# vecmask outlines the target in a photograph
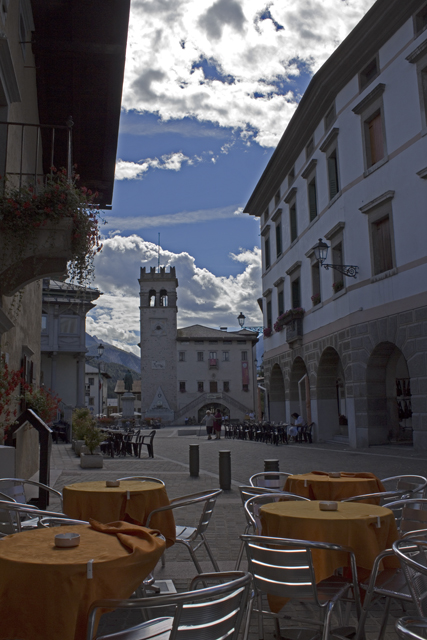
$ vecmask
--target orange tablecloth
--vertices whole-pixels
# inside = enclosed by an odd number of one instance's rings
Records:
[[[120,487],[106,487],[105,481],[94,481],[78,483],[66,486],[63,490],[63,505],[64,513],[73,518],[85,520],[93,518],[103,523],[121,520],[129,520],[144,525],[148,516],[153,510],[170,504],[165,487],[157,483],[136,481],[121,481]],[[155,515],[150,523],[150,527],[159,530],[166,539],[168,547],[175,543],[175,524],[172,510]]]
[[[283,490],[314,500],[326,500],[338,501],[358,495],[386,491],[380,480],[373,473],[353,473],[343,472],[340,478],[330,478],[327,473],[312,472],[307,474],[291,475],[287,479]]]
[[[8,536],[0,542],[0,640],[82,640],[86,637],[87,615],[91,603],[97,599],[110,598],[127,598],[154,568],[165,548],[165,542],[145,528],[141,533],[143,537],[122,536],[122,541],[115,535],[98,532],[86,525],[79,525],[29,531]],[[81,537],[80,546],[72,548],[57,548],[54,544],[55,534],[69,531],[78,532]],[[87,579],[87,562],[93,558],[93,579]]]
[[[388,508],[361,503],[338,503],[338,511],[320,511],[318,501],[287,501],[272,503],[261,507],[260,516],[262,527],[262,535],[334,543],[352,548],[355,554],[357,566],[360,567],[359,579],[366,577],[372,568],[376,556],[386,548],[390,548],[393,542],[399,538],[393,513]],[[317,583],[332,575],[337,568],[349,565],[347,554],[325,552],[314,550],[312,554]],[[277,612],[285,603],[282,599],[269,597],[270,607]],[[388,558],[386,566],[399,566],[395,558]],[[376,525],[380,517],[380,528]]]

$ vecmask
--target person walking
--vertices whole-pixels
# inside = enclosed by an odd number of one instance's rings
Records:
[[[214,417],[214,421],[213,426],[215,433],[215,439],[220,439],[221,430],[222,424],[222,417],[221,410],[217,409]]]
[[[215,419],[210,410],[207,410],[205,415],[201,422],[205,423],[208,436],[207,440],[212,440],[212,433],[214,422]]]

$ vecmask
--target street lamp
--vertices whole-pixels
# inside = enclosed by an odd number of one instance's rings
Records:
[[[101,400],[101,359],[103,355],[105,347],[100,343],[97,348],[98,354],[98,409],[98,415],[99,417],[102,413]]]
[[[245,321],[246,317],[240,312],[239,316],[237,318],[239,324],[241,328],[243,328]]]
[[[329,246],[320,238],[318,242],[313,248],[316,260],[318,261],[319,265],[324,267],[327,271],[330,268],[332,268],[346,276],[356,278],[358,269],[358,266],[354,265],[330,264],[325,263],[328,253]]]

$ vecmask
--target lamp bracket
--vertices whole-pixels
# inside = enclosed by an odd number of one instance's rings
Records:
[[[331,268],[341,273],[346,276],[356,278],[359,267],[355,265],[328,264],[320,261],[321,266],[323,266],[327,271]]]

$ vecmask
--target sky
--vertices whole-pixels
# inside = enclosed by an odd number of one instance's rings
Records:
[[[178,327],[195,324],[239,330],[236,318],[241,311],[246,317],[246,326],[260,326],[263,321],[257,300],[261,295],[261,261],[259,220],[242,212],[311,78],[373,4],[372,0],[189,0],[132,0],[112,210],[103,212],[103,251],[95,258],[95,285],[103,294],[87,318],[87,332],[139,356],[139,298],[138,279],[141,266],[176,266],[178,281]]]

